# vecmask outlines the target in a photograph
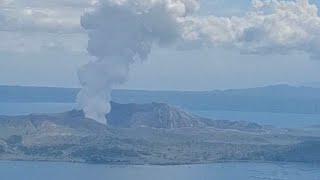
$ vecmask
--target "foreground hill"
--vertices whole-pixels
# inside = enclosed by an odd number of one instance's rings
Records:
[[[305,130],[276,129],[263,127],[256,124],[240,122],[222,121],[214,121],[195,116],[165,104],[155,103],[142,105],[134,104],[119,104],[113,103],[113,111],[108,117],[111,125],[106,126],[89,119],[84,118],[82,111],[73,111],[56,114],[43,114],[11,117],[5,116],[0,116],[0,160],[26,160],[59,161],[113,164],[176,164],[209,163],[221,161],[276,161],[281,162],[285,161],[298,162],[320,162],[320,131],[316,128]]]
[[[230,110],[235,111],[266,112],[287,113],[320,114],[320,88],[300,87],[296,87],[285,85],[277,85],[258,88],[240,89],[220,91],[219,90],[211,91],[192,92],[170,91],[146,91],[124,90],[115,90],[112,95],[114,101],[122,103],[141,103],[161,102],[181,107],[185,109],[200,110]],[[0,86],[0,102],[65,102],[74,103],[78,90],[79,89],[55,88],[23,87],[8,86]]]

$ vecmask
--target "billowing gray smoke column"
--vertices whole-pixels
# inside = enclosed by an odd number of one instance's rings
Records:
[[[181,47],[191,47],[195,43],[197,47],[201,46],[210,47],[220,46],[238,49],[247,53],[277,53],[304,52],[315,58],[319,58],[320,38],[320,20],[317,7],[306,0],[253,0],[251,9],[242,17],[217,17],[213,16],[201,17],[194,15],[199,6],[198,0],[101,0],[85,13],[81,19],[82,27],[87,30],[89,38],[88,51],[96,59],[80,69],[78,73],[82,88],[78,96],[78,103],[88,118],[94,119],[102,123],[106,123],[105,115],[110,112],[111,90],[117,85],[124,83],[127,79],[130,64],[138,60],[146,60],[154,44],[163,47],[177,45]]]
[[[105,0],[100,2],[82,17],[81,22],[82,26],[88,31],[89,40],[88,45],[88,52],[92,55],[96,57],[96,61],[91,62],[80,69],[78,75],[83,88],[78,96],[78,102],[88,118],[94,119],[102,123],[106,123],[105,115],[110,111],[111,91],[115,85],[124,83],[128,77],[129,65],[135,61],[147,59],[154,44],[158,44],[164,46],[174,43],[179,37],[180,31],[178,23],[179,19],[186,16],[197,8],[197,1],[193,0]]]

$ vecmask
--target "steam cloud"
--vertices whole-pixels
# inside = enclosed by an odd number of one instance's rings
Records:
[[[253,0],[251,9],[242,17],[225,17],[207,16],[203,17],[195,15],[199,5],[199,0],[101,0],[81,18],[81,25],[87,30],[89,38],[88,52],[97,58],[80,69],[78,73],[82,88],[78,96],[78,103],[88,118],[94,119],[102,123],[106,123],[105,115],[110,112],[111,91],[117,85],[124,83],[127,79],[130,64],[139,60],[145,60],[151,52],[153,46],[157,45],[163,47],[193,47],[192,44],[208,47],[227,47],[236,48],[243,52],[250,53],[276,53],[305,52],[315,58],[319,56],[318,48],[320,47],[320,20],[317,7],[306,0],[287,1],[281,0]]]

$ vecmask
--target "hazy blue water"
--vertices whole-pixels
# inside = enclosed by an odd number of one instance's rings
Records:
[[[118,166],[96,165],[62,163],[35,162],[10,162],[4,161],[0,163],[0,171],[1,179],[6,180],[91,180],[267,180],[320,180],[320,165],[304,164],[281,164],[259,163],[222,163],[207,165],[164,166]]]
[[[256,122],[260,124],[271,125],[278,127],[291,128],[301,128],[313,125],[320,125],[320,115],[308,114],[294,114],[280,113],[258,112],[250,112],[228,111],[191,111],[195,114],[205,117],[216,119],[230,120],[245,121]],[[67,111],[76,108],[76,103],[0,103],[0,115],[19,115],[35,113],[53,113]]]

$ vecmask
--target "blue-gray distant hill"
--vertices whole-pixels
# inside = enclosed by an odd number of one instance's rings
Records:
[[[222,91],[220,90],[196,92],[186,91],[150,91],[128,90],[115,90],[113,93],[113,101],[121,103],[141,103],[160,102],[170,104],[192,110],[222,110],[266,112],[293,113],[320,114],[320,88],[302,87],[296,87],[285,85],[275,85],[265,87],[244,89],[226,90]],[[57,102],[70,103],[75,102],[76,96],[79,89],[63,88],[31,87],[9,86],[0,86],[0,102]]]

